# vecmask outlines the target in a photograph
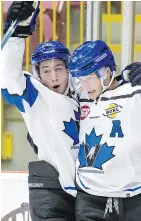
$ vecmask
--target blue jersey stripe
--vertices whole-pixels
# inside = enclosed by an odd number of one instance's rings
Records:
[[[79,173],[78,172],[78,177],[81,184],[85,189],[91,189],[87,187],[86,187],[81,180],[80,177]]]
[[[68,186],[63,188],[66,190],[77,190],[77,188],[75,187]]]
[[[37,90],[33,85],[30,80],[30,76],[27,76],[26,74],[26,88],[21,96],[16,94],[9,94],[8,90],[6,89],[2,89],[1,92],[3,97],[8,103],[16,106],[19,110],[19,111],[24,112],[25,112],[25,109],[23,104],[23,100],[27,101],[29,104],[31,108],[34,103],[38,95],[38,91]]]
[[[138,187],[130,189],[123,190],[125,191],[129,191],[133,192],[139,189],[141,189],[141,186]]]

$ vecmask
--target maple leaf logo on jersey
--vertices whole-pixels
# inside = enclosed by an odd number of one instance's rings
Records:
[[[74,111],[76,121],[75,119],[74,121],[71,117],[71,120],[68,122],[64,121],[64,123],[65,129],[63,130],[68,136],[72,138],[74,142],[73,141],[73,145],[75,145],[79,143],[79,126],[80,116],[80,112],[78,109],[78,112]]]
[[[93,166],[93,167],[98,169],[103,170],[102,165],[114,157],[116,155],[113,155],[113,151],[115,147],[113,146],[108,146],[107,143],[105,143],[101,145],[100,142],[101,141],[102,135],[97,136],[95,132],[94,127],[89,135],[86,134],[86,143],[83,142],[80,146],[79,156],[79,160],[80,164],[79,168],[84,167],[88,167]]]

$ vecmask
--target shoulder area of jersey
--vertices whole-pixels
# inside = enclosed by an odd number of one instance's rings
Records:
[[[132,87],[131,84],[132,83],[126,83],[121,85],[120,85],[116,88],[112,90],[109,90],[103,93],[103,97],[119,96],[124,95],[135,93],[137,90],[139,95],[140,93],[141,95],[141,86],[136,86]]]

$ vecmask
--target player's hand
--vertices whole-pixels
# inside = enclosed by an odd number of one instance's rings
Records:
[[[33,6],[33,1],[14,1],[9,8],[7,14],[7,21],[10,22],[16,19],[18,19],[20,21],[25,20],[32,15],[32,14],[35,10]]]
[[[133,87],[137,85],[141,85],[141,62],[137,62],[133,63],[127,66],[126,68],[130,70],[128,74],[129,80],[131,83]]]
[[[9,8],[7,14],[7,20],[5,24],[4,33],[6,33],[6,32],[11,25],[14,20],[18,19],[18,21],[20,21],[15,31],[12,36],[13,37],[20,37],[24,38],[30,36],[28,35],[32,35],[33,30],[34,31],[36,23],[36,19],[39,13],[39,2],[29,1],[14,1]]]

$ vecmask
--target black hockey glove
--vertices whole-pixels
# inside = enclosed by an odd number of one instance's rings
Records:
[[[131,64],[127,66],[126,65],[126,69],[129,69],[130,70],[128,74],[129,80],[131,83],[132,87],[136,86],[137,85],[141,85],[141,62],[136,62]]]
[[[39,2],[27,1],[14,1],[9,8],[7,14],[7,21],[5,22],[4,33],[5,34],[11,25],[14,20],[18,19],[18,21],[20,21],[15,31],[12,36],[13,37],[18,37],[25,38],[33,34],[31,33],[35,30],[36,20],[36,19],[39,13]]]
[[[131,64],[126,66],[125,68],[121,73],[121,77],[124,83],[125,82],[130,82],[132,86],[133,87],[137,85],[141,85],[141,62],[133,62],[135,63],[131,63]]]

